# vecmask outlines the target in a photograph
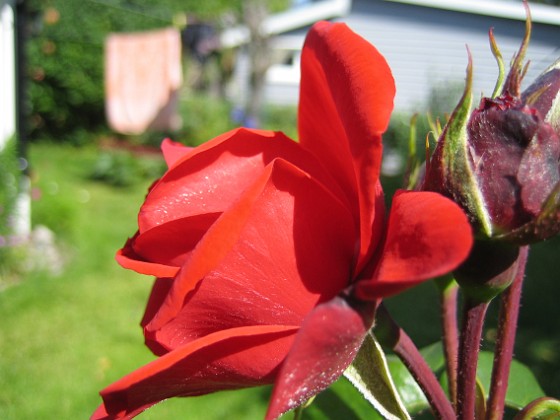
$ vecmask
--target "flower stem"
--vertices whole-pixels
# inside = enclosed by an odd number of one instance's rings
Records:
[[[390,347],[405,365],[423,391],[435,415],[440,419],[450,420],[455,419],[455,413],[453,408],[438,380],[419,351],[410,338],[394,321],[382,303],[377,310],[374,332],[379,341],[385,345]]]
[[[482,331],[486,312],[490,302],[482,302],[466,297],[465,302],[465,312],[460,340],[459,357],[459,366],[457,388],[457,418],[461,420],[471,420],[475,418],[476,396],[476,379],[479,350],[482,337]]]
[[[513,357],[513,351],[515,340],[522,288],[528,253],[528,246],[524,246],[520,249],[517,272],[514,280],[510,287],[502,294],[498,328],[498,335],[496,345],[488,405],[487,416],[487,420],[498,420],[502,418],[504,410],[505,399],[508,383],[511,362]]]
[[[449,387],[449,394],[453,405],[456,406],[457,398],[457,368],[459,341],[459,337],[457,325],[457,310],[458,292],[459,288],[456,282],[451,277],[443,279],[438,279],[437,283],[440,291],[442,318],[443,346],[446,363],[446,369]]]

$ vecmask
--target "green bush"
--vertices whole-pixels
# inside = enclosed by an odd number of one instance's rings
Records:
[[[263,128],[275,131],[281,131],[291,138],[296,139],[298,138],[297,129],[297,106],[269,106],[264,109],[263,116]]]
[[[96,180],[100,180],[116,186],[127,186],[133,184],[136,180],[139,169],[139,164],[130,153],[123,152],[117,153],[102,153],[99,157],[93,169],[91,177]]]
[[[183,118],[183,129],[178,135],[177,141],[181,141],[190,146],[195,146],[213,138],[222,133],[234,128],[234,123],[230,120],[231,107],[226,101],[206,95],[198,94],[192,94],[181,101],[180,107]]]
[[[147,179],[154,180],[161,176],[165,170],[165,164],[162,159],[144,158],[138,158],[131,153],[126,151],[108,151],[100,154],[92,169],[91,176],[92,179],[102,181],[114,186],[123,187],[127,187]]]
[[[233,7],[232,3],[224,0],[210,0],[203,2],[192,0],[144,0],[140,1],[116,0],[91,0],[83,2],[72,0],[32,0],[26,3],[29,10],[31,35],[27,43],[29,90],[31,107],[30,130],[32,139],[48,138],[80,145],[91,140],[91,133],[106,129],[104,109],[104,41],[107,35],[112,32],[140,31],[171,26],[177,13],[194,12],[206,16],[214,15]]]
[[[409,142],[412,126],[414,124],[416,155],[420,162],[425,161],[426,145],[426,139],[429,143],[430,151],[433,152],[437,140],[432,125],[439,121],[442,128],[445,124],[448,117],[453,111],[462,93],[464,82],[456,82],[451,81],[432,86],[427,102],[417,107],[416,115],[413,119],[413,113],[396,112],[392,115],[389,127],[383,137],[383,143],[386,151],[400,155],[403,162],[406,162],[409,152]],[[402,170],[405,170],[404,165]]]

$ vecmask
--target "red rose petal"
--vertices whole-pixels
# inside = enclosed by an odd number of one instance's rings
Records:
[[[190,262],[182,269],[158,312],[146,327],[147,334],[166,348],[173,349],[201,336],[223,329],[246,325],[281,323],[295,325],[301,323],[305,315],[319,302],[331,299],[350,283],[356,238],[351,217],[347,209],[338,200],[307,174],[285,161],[276,160],[236,205],[217,220],[191,256]]]
[[[436,277],[452,271],[468,256],[473,243],[471,227],[466,216],[459,206],[452,201],[436,193],[430,192],[408,192],[400,191],[395,194],[389,218],[387,236],[375,276],[372,281],[361,281],[357,283],[357,297],[364,299],[380,298],[395,294],[422,281]]]
[[[372,45],[349,29],[346,25],[321,22],[314,25],[307,37],[302,54],[302,73],[299,112],[299,131],[301,144],[312,152],[337,178],[353,205],[353,213],[360,224],[361,234],[359,270],[372,253],[376,247],[375,235],[380,234],[372,229],[379,194],[374,187],[379,175],[382,151],[381,134],[386,130],[392,109],[395,90],[392,74],[384,58]]]
[[[186,262],[188,256],[213,223],[215,222],[221,213],[207,213],[173,220],[154,227],[138,235],[133,239],[132,246],[136,254],[140,256],[144,260],[165,265],[180,267]]]
[[[154,335],[147,331],[145,327],[152,319],[159,309],[170,290],[173,283],[173,278],[157,278],[153,285],[143,317],[141,322],[141,326],[144,327],[145,343],[148,348],[155,354],[159,356],[168,353],[168,349],[164,347],[155,339]]]
[[[373,302],[365,308],[368,313],[364,318],[360,312],[353,308],[342,297],[336,297],[330,301],[322,304],[309,313],[295,338],[294,343],[279,371],[275,384],[266,418],[268,420],[275,419],[287,411],[300,405],[335,382],[354,359],[371,324],[374,306]]]
[[[163,140],[161,145],[161,149],[168,168],[172,167],[175,163],[191,152],[195,148],[189,147],[177,142],[175,142],[167,138]]]
[[[136,409],[132,411],[127,410],[122,413],[111,415],[107,412],[105,405],[103,404],[98,407],[90,418],[90,420],[116,420],[114,419],[123,420],[128,420],[133,418],[140,414],[147,409],[153,406],[156,403],[150,403]]]
[[[152,405],[167,398],[178,396],[194,396],[222,390],[243,388],[271,383],[276,369],[284,358],[293,340],[294,333],[298,327],[279,325],[253,326],[221,331],[202,338],[163,356],[129,374],[101,391],[104,405],[95,412],[101,416],[105,411],[109,416],[93,418],[119,419],[129,418]]]
[[[275,159],[282,158],[303,169],[340,196],[344,197],[337,184],[315,157],[305,150],[301,146],[280,133],[259,130],[237,129],[216,138],[198,147],[179,161],[152,187],[139,214],[139,229],[141,233],[170,221],[208,213],[220,213],[228,209],[261,174],[265,167]]]
[[[145,260],[135,252],[132,246],[134,239],[138,237],[139,233],[136,233],[134,237],[127,240],[125,246],[116,253],[115,260],[123,267],[135,271],[141,274],[149,275],[159,277],[174,277],[179,272],[179,266],[171,266],[166,264],[162,264]]]

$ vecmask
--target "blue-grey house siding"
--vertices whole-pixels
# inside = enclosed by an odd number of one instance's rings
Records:
[[[497,64],[489,48],[488,31],[493,26],[494,33],[507,65],[510,59],[518,48],[525,32],[525,21],[519,18],[506,18],[471,12],[449,10],[412,3],[423,3],[394,0],[353,0],[350,14],[336,20],[345,22],[356,32],[375,45],[386,58],[392,68],[397,87],[396,108],[403,111],[414,110],[426,100],[433,86],[444,86],[463,83],[468,60],[466,44],[471,51],[474,65],[474,93],[488,95],[492,92],[497,75]],[[531,40],[527,56],[531,61],[526,81],[532,79],[560,56],[560,18],[557,24],[534,22]],[[270,103],[297,103],[297,76],[290,82],[280,82],[271,77],[265,94]],[[303,39],[306,29],[285,35]],[[523,9],[522,3],[511,3],[507,7]],[[560,14],[560,9],[547,8],[552,11]]]

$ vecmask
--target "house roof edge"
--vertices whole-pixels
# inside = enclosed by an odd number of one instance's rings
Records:
[[[388,2],[399,3],[427,7],[436,8],[453,11],[504,18],[508,19],[525,21],[526,17],[525,10],[521,2],[518,3],[493,0],[455,0],[451,1],[447,0],[383,0]],[[560,7],[529,3],[532,21],[540,23],[560,26]]]

